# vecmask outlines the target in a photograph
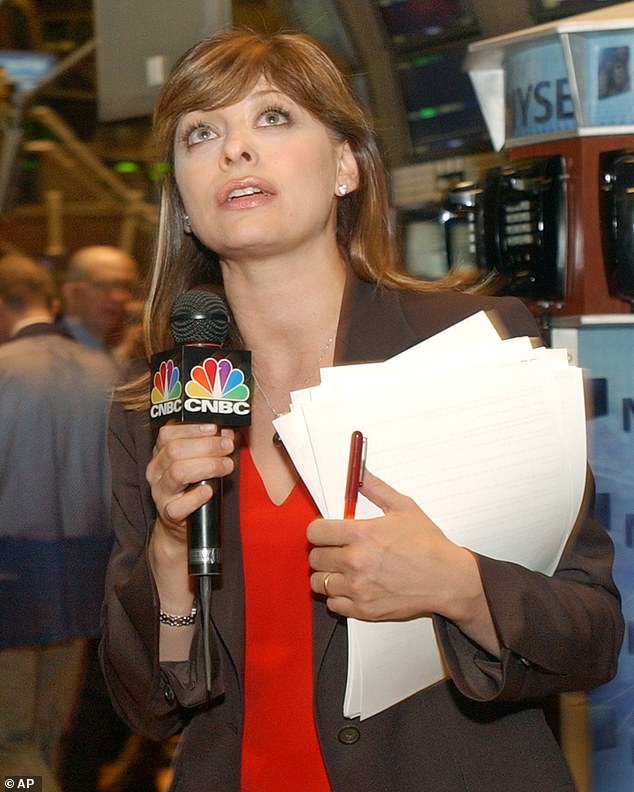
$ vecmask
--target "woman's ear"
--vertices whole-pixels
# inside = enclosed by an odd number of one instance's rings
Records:
[[[357,160],[348,142],[344,140],[339,153],[339,159],[337,173],[336,194],[340,197],[357,189],[359,185],[359,172]]]

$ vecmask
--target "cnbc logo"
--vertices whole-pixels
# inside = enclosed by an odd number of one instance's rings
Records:
[[[194,366],[191,370],[190,378],[185,387],[186,397],[184,407],[188,413],[209,413],[217,415],[232,415],[242,416],[250,414],[250,406],[249,402],[250,390],[246,384],[243,371],[239,368],[235,368],[230,360],[223,358],[218,360],[210,356],[202,364]]]
[[[182,392],[179,369],[172,360],[168,360],[161,363],[159,370],[154,374],[153,386],[151,394],[151,400],[154,405],[162,402],[180,397]]]
[[[154,375],[151,402],[150,416],[156,418],[178,414],[183,412],[183,416],[190,420],[214,418],[221,421],[223,415],[227,423],[231,424],[231,417],[244,417],[250,415],[250,389],[245,380],[245,375],[242,369],[234,366],[232,362],[226,358],[209,357],[200,363],[192,367],[183,394],[179,369],[172,360],[163,361]]]

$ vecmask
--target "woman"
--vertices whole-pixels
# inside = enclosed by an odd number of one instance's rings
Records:
[[[196,45],[176,66],[159,99],[155,115],[156,135],[172,167],[163,189],[160,231],[145,320],[147,354],[172,346],[168,319],[176,296],[196,284],[221,289],[232,313],[233,342],[252,350],[255,385],[250,431],[242,436],[208,425],[167,424],[154,439],[147,424],[147,373],[134,380],[111,416],[116,542],[110,565],[102,647],[103,666],[117,709],[135,729],[158,740],[183,729],[174,773],[177,790],[355,790],[573,790],[573,784],[538,703],[547,695],[594,687],[613,676],[623,628],[611,571],[612,549],[609,539],[584,507],[576,532],[553,578],[473,554],[451,543],[413,502],[368,473],[362,490],[386,515],[371,521],[321,520],[282,447],[273,442],[272,418],[288,409],[289,391],[317,383],[322,365],[386,358],[480,310],[495,307],[512,335],[537,335],[531,315],[518,300],[467,295],[419,283],[396,270],[384,176],[370,126],[334,65],[310,39],[286,33],[269,38],[231,31]],[[346,616],[368,619],[404,619],[432,613],[452,678],[362,722],[341,715],[347,665]],[[191,483],[224,476],[224,569],[212,601],[212,692],[205,690],[201,620],[187,572],[186,520],[214,492]]]

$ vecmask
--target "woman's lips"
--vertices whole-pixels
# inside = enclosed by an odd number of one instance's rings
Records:
[[[256,204],[260,202],[265,198],[267,199],[274,195],[275,191],[271,185],[260,180],[250,179],[246,180],[238,180],[230,182],[222,188],[218,195],[218,203],[221,205],[229,205],[233,204],[246,205]]]

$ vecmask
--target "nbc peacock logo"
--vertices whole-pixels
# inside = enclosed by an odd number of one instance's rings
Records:
[[[246,383],[243,371],[234,367],[231,361],[225,358],[217,359],[210,357],[201,364],[193,367],[190,374],[190,378],[185,387],[185,393],[192,399],[207,399],[238,402],[244,402],[248,400],[250,395],[250,389]]]
[[[171,359],[161,362],[158,370],[154,373],[153,386],[151,392],[151,401],[153,405],[163,404],[165,402],[172,401],[180,398],[182,391],[182,386],[180,380],[180,374],[178,366],[177,367]]]

